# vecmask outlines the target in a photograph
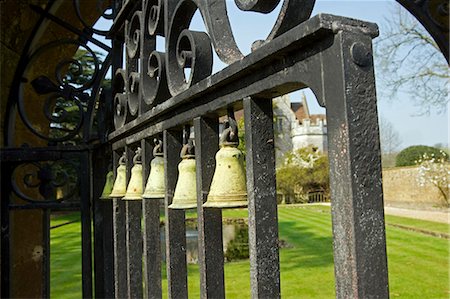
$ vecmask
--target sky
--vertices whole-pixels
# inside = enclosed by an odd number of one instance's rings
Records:
[[[390,122],[395,130],[399,133],[401,144],[398,151],[408,146],[421,144],[432,146],[440,143],[448,147],[450,138],[449,133],[450,124],[449,119],[450,103],[444,112],[440,114],[433,112],[428,115],[418,116],[420,109],[412,103],[411,96],[400,91],[394,99],[387,99],[381,90],[383,86],[377,78],[379,74],[375,68],[379,116]],[[240,11],[232,0],[226,0],[228,14],[236,41],[241,51],[245,54],[250,53],[250,48],[253,41],[266,38],[275,23],[281,5],[273,12],[267,15],[257,13]],[[355,0],[347,1],[325,0],[317,0],[312,15],[313,16],[319,13],[327,13],[360,19],[366,21],[377,23],[381,30],[394,9],[400,5],[393,1],[384,0],[370,1]],[[300,101],[302,91],[306,95],[311,113],[325,113],[325,109],[319,107],[312,92],[308,89],[291,94],[291,101]],[[206,31],[200,15],[196,13],[191,23],[190,29]],[[213,74],[226,66],[215,56],[214,61]],[[157,39],[157,49],[164,52],[163,40]],[[109,25],[100,21],[98,25],[103,28]]]

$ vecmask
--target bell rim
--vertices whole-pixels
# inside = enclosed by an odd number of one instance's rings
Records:
[[[109,198],[120,198],[125,196],[126,192],[122,193],[115,192],[117,193],[111,193],[109,196]]]
[[[126,200],[141,200],[142,198],[142,192],[126,192],[123,198],[121,199]]]
[[[153,193],[149,193],[145,194],[147,193],[142,194],[142,196],[140,197],[147,199],[164,198],[165,196],[165,192],[151,192]]]
[[[248,207],[248,201],[244,201],[240,200],[239,201],[235,200],[237,201],[221,201],[205,202],[203,205],[204,208],[225,208],[223,209],[230,208],[243,208]]]
[[[197,208],[197,203],[173,203],[167,207],[170,209],[192,209]]]
[[[216,201],[244,201],[243,199],[245,198],[245,202],[246,200],[247,202],[247,193],[233,193],[232,195],[222,194],[209,194],[207,197],[207,201],[211,200]]]

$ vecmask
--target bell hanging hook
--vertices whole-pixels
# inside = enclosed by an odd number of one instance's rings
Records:
[[[221,135],[220,142],[220,144],[232,144],[237,146],[239,144],[238,133],[237,121],[236,121],[234,113],[234,109],[230,106],[227,110],[228,117],[226,121],[225,122],[225,128]]]

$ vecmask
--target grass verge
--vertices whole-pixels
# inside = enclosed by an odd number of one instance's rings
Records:
[[[320,206],[292,207],[279,206],[279,237],[288,242],[292,247],[280,249],[281,288],[282,298],[334,298],[334,274],[332,248],[331,217],[328,207]],[[391,298],[448,298],[450,294],[449,289],[449,245],[448,240],[388,225],[395,224],[418,228],[436,232],[449,231],[447,225],[438,223],[394,216],[386,216],[387,226],[386,230],[389,274],[390,292]],[[51,248],[52,252],[51,270],[51,295],[55,298],[81,298],[81,255],[80,226],[79,222],[59,227],[52,230]],[[249,261],[245,260],[225,264],[226,298],[250,298]],[[189,297],[199,298],[199,271],[197,265],[188,265],[188,281]],[[224,210],[223,218],[240,218],[247,217],[247,210]],[[163,291],[166,299],[167,283],[164,264],[163,268]],[[67,215],[65,219],[52,219],[52,226],[58,221],[71,221]],[[195,213],[188,216],[195,217]]]

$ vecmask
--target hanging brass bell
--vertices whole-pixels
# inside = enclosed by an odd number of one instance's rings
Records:
[[[119,160],[119,165],[117,169],[116,176],[116,178],[114,182],[113,188],[109,196],[111,198],[120,198],[124,196],[126,192],[126,162],[125,164],[126,159],[125,152],[124,154]]]
[[[114,180],[114,176],[113,171],[109,171],[106,176],[106,180],[100,199],[105,200],[109,199],[109,195],[111,194],[113,188]]]
[[[143,180],[142,173],[143,173],[141,160],[141,148],[138,148],[134,157],[133,158],[133,166],[131,170],[131,175],[130,179],[125,196],[121,200],[141,200],[143,191]]]
[[[149,176],[147,181],[145,190],[142,198],[148,199],[155,198],[165,198],[165,189],[164,166],[164,162],[163,155],[161,147],[161,142],[159,141],[153,150],[153,154],[154,158],[150,164],[151,167]]]
[[[203,207],[212,208],[235,208],[246,207],[248,204],[247,200],[246,175],[244,164],[244,154],[237,147],[239,142],[235,141],[227,141],[228,140],[233,128],[228,128],[222,133],[220,150],[215,154],[216,166],[207,200],[203,205]],[[237,131],[233,134],[235,134],[234,140],[237,138]]]
[[[173,198],[172,203],[169,207],[171,209],[191,209],[197,207],[197,199],[196,176],[196,165],[195,156],[193,152],[193,145],[191,140],[188,144],[183,145],[182,155],[181,153],[182,161],[178,164],[179,175],[174,194]]]

